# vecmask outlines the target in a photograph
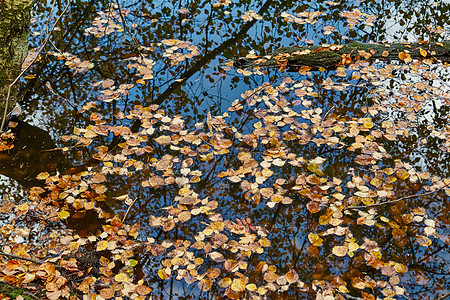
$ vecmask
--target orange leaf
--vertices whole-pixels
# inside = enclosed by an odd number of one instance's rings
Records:
[[[405,62],[409,62],[412,61],[410,54],[406,53],[402,51],[402,53],[401,51],[398,55],[399,59]]]
[[[422,56],[425,57],[427,56],[427,51],[421,48],[420,47],[419,51]]]

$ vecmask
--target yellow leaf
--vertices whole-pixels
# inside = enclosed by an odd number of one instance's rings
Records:
[[[401,169],[399,169],[396,174],[397,177],[403,180],[405,180],[409,177],[409,173],[405,170]]]
[[[116,275],[115,275],[114,279],[118,282],[128,282],[129,280],[128,276],[124,273],[120,273]]]
[[[260,245],[263,247],[270,247],[271,243],[269,242],[271,241],[266,238],[261,238],[259,241]]]
[[[257,288],[255,284],[248,284],[246,287],[246,289],[252,292],[256,291]]]
[[[323,241],[323,239],[318,235],[314,233],[309,233],[308,236],[308,238],[311,244],[318,247],[322,245]]]
[[[296,274],[295,270],[292,269],[286,273],[285,276],[286,279],[289,284],[292,284],[298,281],[299,278],[297,272]]]
[[[257,294],[263,295],[267,293],[267,289],[263,287],[259,287],[257,291],[259,293]]]
[[[60,219],[65,220],[63,219],[67,219],[70,215],[71,214],[67,211],[63,210],[64,211],[60,211],[59,214]]]
[[[394,268],[398,273],[406,273],[407,269],[408,268],[404,265],[400,263],[395,263]]]
[[[166,273],[164,269],[160,269],[158,272],[158,276],[162,279],[165,280],[169,278],[170,276]],[[118,276],[117,274],[116,276]]]
[[[39,180],[43,180],[48,178],[49,177],[49,173],[47,172],[40,172],[42,173],[38,174],[36,178]]]
[[[341,285],[340,287],[339,285],[339,291],[342,293],[349,293],[349,291],[345,286]]]
[[[370,118],[364,118],[363,120],[363,124],[364,128],[369,129],[373,127],[374,125],[374,124]]]
[[[352,242],[350,243],[349,243],[348,247],[349,251],[353,252],[359,249],[359,245],[357,243],[353,242]]]
[[[198,286],[201,291],[208,291],[212,286],[213,281],[211,279],[207,278],[204,278],[199,281]]]
[[[419,51],[422,56],[425,57],[427,56],[427,51],[421,48],[420,47]]]
[[[233,279],[233,281],[231,285],[231,289],[236,292],[241,292],[245,290],[246,285],[244,280],[240,278],[238,279]]]
[[[28,80],[33,79],[36,77],[32,74],[25,76],[24,78]]]
[[[97,245],[96,250],[98,251],[102,251],[106,249],[107,249],[108,245],[108,242],[106,240],[102,240],[98,242]]]
[[[218,285],[223,288],[226,288],[230,286],[232,282],[231,278],[227,277],[226,277],[222,279],[218,282]]]

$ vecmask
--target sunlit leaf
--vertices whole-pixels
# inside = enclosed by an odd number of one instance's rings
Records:
[[[333,246],[332,253],[335,255],[341,257],[345,256],[347,254],[348,248],[347,246],[335,246],[334,248]]]
[[[318,235],[314,233],[309,233],[308,235],[308,239],[312,245],[319,247],[322,245],[323,241],[323,239]]]

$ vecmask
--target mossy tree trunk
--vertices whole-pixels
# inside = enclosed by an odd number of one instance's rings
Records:
[[[9,86],[20,73],[22,64],[28,53],[28,38],[30,23],[30,17],[32,4],[32,0],[0,0],[0,123],[5,110],[8,90]],[[17,89],[13,88],[8,103],[8,112],[13,108],[18,99]]]
[[[441,43],[409,43],[371,44],[354,42],[349,44],[341,45],[329,45],[326,47],[315,46],[295,47],[284,47],[277,50],[270,55],[263,57],[252,56],[245,58],[241,58],[234,61],[234,66],[241,68],[251,68],[260,67],[264,68],[281,66],[286,69],[295,70],[304,66],[315,68],[333,68],[342,63],[345,56],[350,61],[366,60],[370,61],[375,60],[397,60],[401,57],[402,53],[406,53],[411,59],[418,58],[439,59],[445,62],[450,62],[450,41],[446,41]],[[404,57],[400,59],[404,60]]]

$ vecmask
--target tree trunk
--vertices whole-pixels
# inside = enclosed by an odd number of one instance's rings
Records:
[[[3,116],[6,107],[8,113],[14,107],[18,98],[17,89],[12,88],[8,104],[6,102],[9,86],[20,73],[22,64],[28,52],[28,38],[30,23],[30,13],[32,4],[32,0],[0,0],[0,122]]]
[[[284,47],[277,50],[270,55],[262,57],[252,56],[238,59],[234,61],[234,66],[241,68],[270,67],[280,67],[295,70],[305,66],[316,68],[324,67],[325,68],[335,67],[340,64],[347,64],[359,60],[397,60],[399,59],[407,61],[411,58],[426,58],[441,59],[448,62],[450,58],[450,41],[446,41],[441,43],[412,43],[370,44],[354,42],[349,44],[341,45],[315,46],[295,47]]]

